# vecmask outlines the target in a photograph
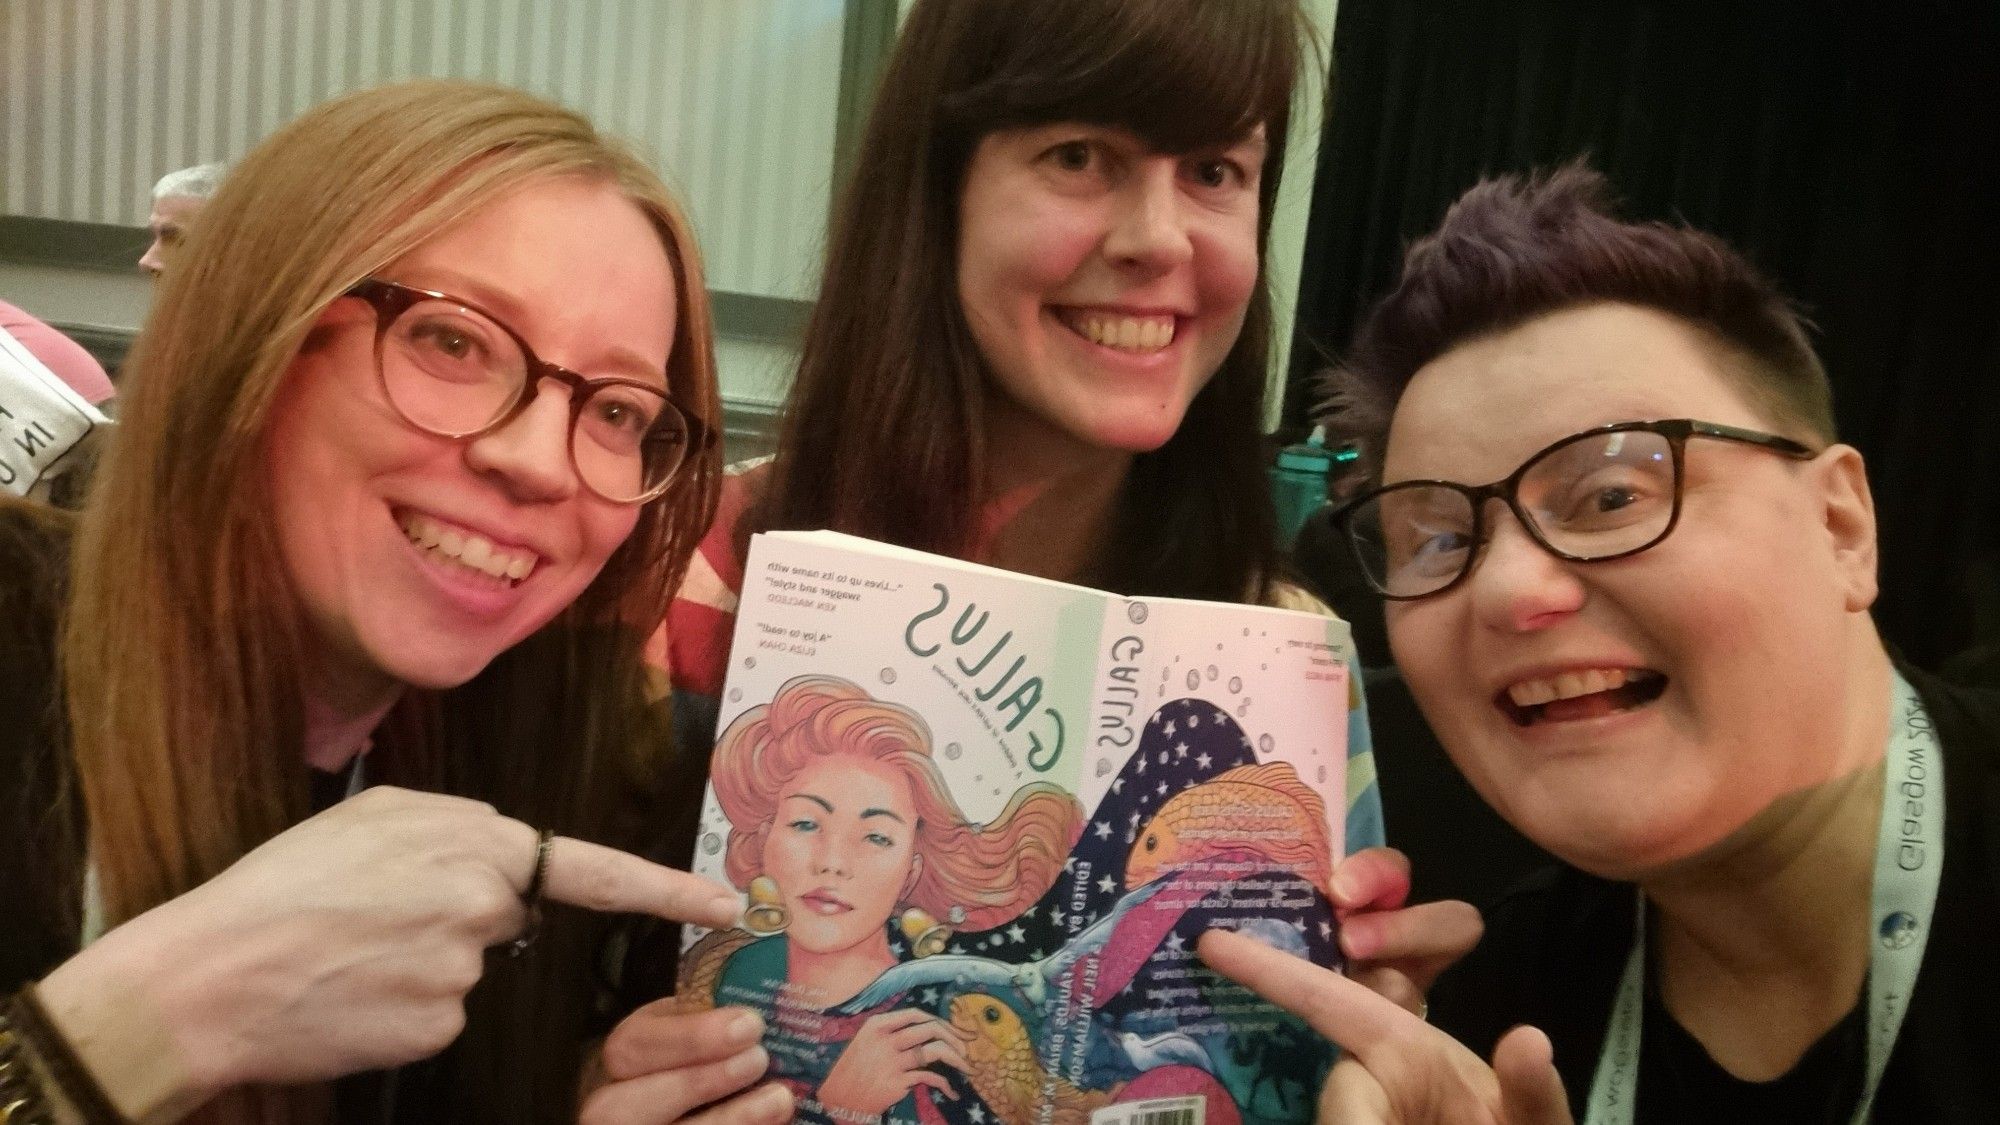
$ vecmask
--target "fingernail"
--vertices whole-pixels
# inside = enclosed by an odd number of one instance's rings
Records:
[[[730,1070],[733,1075],[744,1081],[760,1076],[768,1069],[769,1063],[768,1053],[760,1044],[734,1057],[731,1061]]]
[[[1376,944],[1368,939],[1364,930],[1356,929],[1351,923],[1340,931],[1340,945],[1347,958],[1359,960],[1365,960],[1375,952]]]
[[[727,1027],[727,1033],[731,1041],[747,1043],[759,1039],[763,1033],[764,1023],[757,1013],[746,1009],[739,1011],[730,1021]]]
[[[1332,880],[1331,889],[1337,902],[1342,905],[1352,905],[1360,890],[1353,876],[1345,873],[1337,873]]]
[[[755,1108],[757,1112],[766,1114],[775,1119],[784,1116],[789,1116],[792,1110],[793,1098],[791,1091],[784,1085],[775,1083],[765,1087],[756,1095]]]
[[[741,900],[731,891],[717,894],[711,901],[710,916],[716,923],[717,927],[725,927],[734,923],[741,909]]]

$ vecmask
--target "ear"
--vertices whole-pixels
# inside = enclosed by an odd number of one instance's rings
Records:
[[[1825,527],[1843,590],[1845,608],[1850,612],[1865,612],[1878,596],[1877,569],[1878,565],[1876,517],[1863,459],[1856,449],[1842,443],[1825,449],[1811,466],[1823,493]]]
[[[899,900],[907,901],[908,897],[914,888],[923,870],[923,861],[921,855],[913,855],[909,874],[899,893]]]

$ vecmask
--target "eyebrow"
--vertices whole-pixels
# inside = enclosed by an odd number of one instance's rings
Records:
[[[1212,151],[1222,153],[1232,153],[1245,150],[1255,153],[1260,164],[1270,150],[1270,142],[1260,126],[1258,130],[1216,146]]]
[[[438,290],[465,299],[503,320],[506,326],[525,336],[520,324],[530,319],[527,307],[505,291],[490,285],[473,276],[443,266],[431,267],[418,267],[414,274],[424,280],[404,282],[422,288]],[[658,384],[665,390],[668,382],[666,372],[630,349],[622,346],[608,344],[601,353],[611,374]],[[430,281],[432,277],[443,278],[437,282]]]
[[[885,817],[901,824],[906,824],[903,818],[891,810],[880,808],[865,808],[858,818],[864,820],[877,817]],[[796,793],[788,796],[784,800],[806,800],[819,806],[829,813],[835,812],[834,806],[823,798],[807,793]]]

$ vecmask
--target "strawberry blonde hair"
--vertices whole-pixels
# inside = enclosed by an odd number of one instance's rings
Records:
[[[762,852],[776,816],[779,793],[792,778],[819,759],[852,755],[894,766],[909,785],[918,816],[913,846],[923,865],[905,900],[939,919],[955,918],[958,928],[984,931],[1012,919],[1052,888],[1082,827],[1082,809],[1072,795],[1040,781],[1018,789],[998,816],[983,826],[969,821],[951,795],[932,758],[931,733],[915,711],[872,698],[856,684],[834,677],[805,675],[785,683],[768,705],[755,706],[735,719],[718,739],[711,768],[715,796],[732,825],[724,862],[729,879],[741,889],[761,873]]]
[[[309,110],[243,158],[193,224],[189,242],[166,276],[128,365],[121,419],[76,540],[63,660],[74,775],[87,812],[88,850],[112,925],[194,888],[309,812],[300,682],[307,626],[275,539],[264,443],[273,401],[321,313],[353,285],[503,194],[544,177],[582,177],[612,184],[650,217],[674,271],[676,314],[668,387],[713,429],[719,416],[707,296],[695,241],[683,212],[653,171],[574,112],[504,86],[425,80],[352,93]],[[378,734],[370,778],[478,797],[537,825],[600,839],[617,839],[615,809],[646,786],[663,749],[640,722],[637,650],[622,623],[655,620],[713,512],[720,464],[713,450],[685,466],[674,490],[642,507],[635,529],[573,606],[458,690],[406,693]],[[464,1063],[427,1064],[449,1101],[488,1121],[573,1112],[582,1025],[593,991],[588,975],[545,944],[539,968],[496,967],[469,1001],[469,1031],[450,1052]],[[224,1099],[212,1119],[279,1120],[313,1116],[310,1093]],[[579,923],[570,938],[580,958],[593,940]]]

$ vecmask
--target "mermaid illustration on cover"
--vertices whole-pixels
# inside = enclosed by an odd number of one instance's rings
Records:
[[[766,1014],[773,1076],[792,1084],[810,1120],[1082,1125],[1113,1104],[1203,1102],[1208,1125],[1302,1120],[1328,1059],[1284,1022],[1257,1029],[1214,1018],[1240,1003],[1204,972],[1189,976],[1187,948],[1207,925],[1226,924],[1323,963],[1334,963],[1335,936],[1322,890],[1331,856],[1324,805],[1286,762],[1257,763],[1236,723],[1209,702],[1183,698],[1161,707],[1106,800],[1089,819],[1069,792],[1043,782],[1022,786],[987,825],[969,823],[932,760],[928,728],[916,714],[833,676],[799,676],[734,721],[718,741],[712,775],[716,800],[730,824],[724,872],[751,900],[742,927],[705,936],[683,959],[679,994],[684,1005],[746,1004]],[[1147,769],[1189,785],[1181,791],[1148,780]]]
[[[938,1014],[891,999],[856,1013],[834,1012],[908,955],[940,951],[952,929],[988,930],[1008,923],[1053,887],[1081,828],[1082,812],[1073,796],[1043,782],[1022,786],[990,822],[976,825],[964,815],[933,762],[929,729],[912,710],[872,698],[859,686],[831,676],[805,676],[788,681],[770,702],[742,713],[718,738],[711,772],[716,799],[731,825],[724,865],[731,881],[751,897],[743,928],[711,933],[684,956],[680,994],[686,1004],[747,1004],[763,1011],[769,1023],[773,1073],[837,1121],[882,1116],[899,1121],[942,1122],[935,1099],[959,1096],[938,1066],[967,1072],[970,1037]]]

